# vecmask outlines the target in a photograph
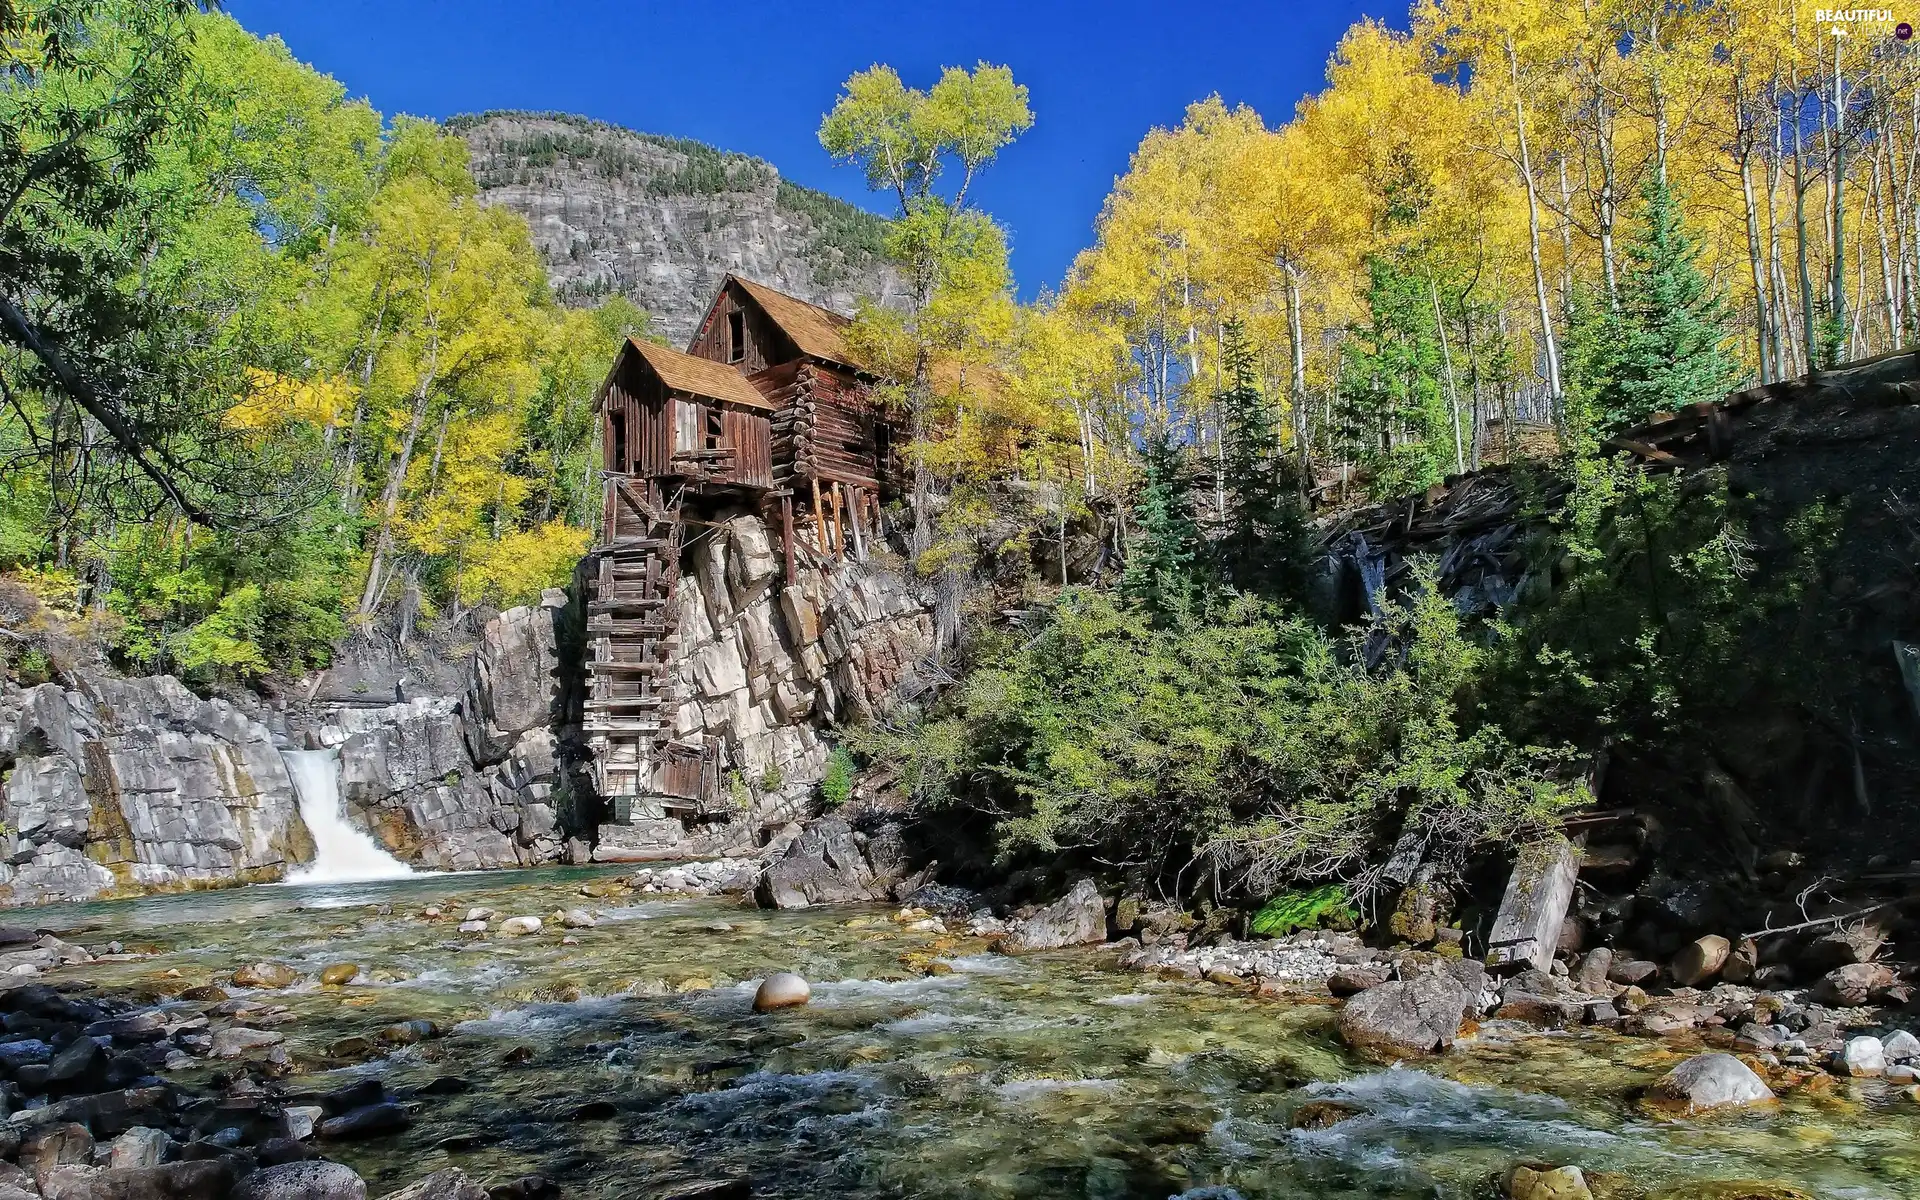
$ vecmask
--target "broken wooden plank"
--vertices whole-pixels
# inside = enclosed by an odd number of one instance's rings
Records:
[[[1561,929],[1574,893],[1579,857],[1579,847],[1566,839],[1555,837],[1524,845],[1518,854],[1489,938],[1486,962],[1489,969],[1519,970],[1529,966],[1544,971],[1551,968]]]

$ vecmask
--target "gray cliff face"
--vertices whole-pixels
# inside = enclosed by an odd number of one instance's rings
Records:
[[[900,281],[880,255],[881,219],[829,196],[783,182],[768,162],[682,140],[644,134],[563,114],[490,113],[449,123],[466,138],[482,201],[511,209],[527,218],[558,295],[568,302],[588,302],[608,294],[624,294],[654,316],[656,330],[678,344],[688,341],[725,273],[738,273],[830,309],[850,313],[863,295],[884,301],[900,292]]]
[[[11,766],[4,790],[5,862],[0,864],[0,904],[22,905],[210,883],[277,880],[289,865],[311,858],[312,848],[287,772],[268,729],[223,700],[201,700],[169,676],[128,679],[86,676],[72,690],[53,683],[0,696],[0,766]]]
[[[595,860],[633,861],[750,853],[780,828],[807,815],[831,751],[822,728],[874,715],[932,647],[933,621],[904,578],[875,564],[836,561],[797,544],[795,582],[786,585],[778,538],[757,516],[741,513],[711,528],[688,552],[679,586],[676,739],[685,746],[720,741],[737,769],[741,809],[724,822],[688,824],[660,809],[636,813],[631,825],[600,825]]]

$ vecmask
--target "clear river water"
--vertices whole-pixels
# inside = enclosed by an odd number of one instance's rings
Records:
[[[1515,1160],[1580,1164],[1615,1196],[1649,1195],[1701,1180],[1762,1179],[1792,1182],[1813,1196],[1881,1200],[1920,1196],[1920,1105],[1880,1081],[1842,1081],[1823,1096],[1792,1095],[1771,1112],[1692,1120],[1661,1119],[1637,1107],[1636,1092],[1685,1055],[1687,1044],[1580,1033],[1545,1036],[1488,1023],[1472,1043],[1415,1069],[1362,1064],[1338,1046],[1329,1003],[1264,999],[1222,987],[1121,971],[1097,948],[1007,959],[973,941],[908,929],[883,908],[766,913],[725,900],[583,897],[581,885],[612,879],[611,872],[553,870],[405,878],[347,885],[263,887],[37,910],[8,918],[60,929],[91,945],[116,938],[152,957],[62,970],[109,986],[168,993],[211,982],[227,987],[237,966],[267,958],[299,967],[306,981],[257,998],[289,1006],[299,1018],[282,1027],[299,1068],[289,1086],[332,1088],[374,1071],[397,1089],[460,1077],[470,1088],[428,1087],[411,1130],[383,1140],[329,1147],[383,1193],[448,1164],[487,1182],[542,1172],[575,1197],[656,1197],[704,1180],[749,1178],[758,1197],[1397,1197],[1477,1198]],[[597,927],[516,937],[458,935],[453,926],[468,905],[544,917],[575,906],[599,913]],[[413,1017],[434,1020],[447,1035],[362,1062],[340,1044]],[[776,970],[797,970],[814,983],[809,1006],[765,1015],[751,1012],[752,981]],[[1303,1104],[1343,1100],[1361,1113],[1322,1130],[1293,1128]],[[340,988],[314,983],[323,965],[357,962],[360,978]],[[1672,1196],[1746,1194],[1683,1189]]]

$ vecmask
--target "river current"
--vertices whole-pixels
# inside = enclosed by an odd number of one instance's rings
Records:
[[[14,915],[95,945],[113,938],[152,956],[67,970],[108,986],[166,994],[209,983],[289,1007],[294,1088],[331,1088],[377,1072],[395,1089],[420,1088],[414,1127],[390,1139],[328,1147],[383,1193],[447,1164],[487,1181],[544,1173],[572,1197],[661,1196],[706,1180],[748,1179],[760,1197],[1325,1197],[1478,1197],[1514,1161],[1580,1164],[1612,1196],[1656,1195],[1704,1180],[1790,1181],[1815,1196],[1875,1200],[1920,1196],[1920,1104],[1880,1081],[1843,1081],[1823,1096],[1790,1096],[1773,1112],[1673,1121],[1640,1110],[1636,1092],[1699,1044],[1522,1031],[1490,1022],[1470,1044],[1417,1068],[1364,1065],[1339,1047],[1329,1003],[1258,998],[1229,988],[1121,971],[1098,949],[1007,959],[973,941],[909,928],[884,908],[767,913],[722,900],[583,896],[610,872],[552,870],[411,878],[349,885],[263,887],[48,909]],[[458,935],[453,926],[469,905],[545,917],[568,907],[597,912],[596,927],[515,937]],[[761,1016],[750,1011],[754,980],[776,970],[796,970],[814,983],[809,1006]],[[353,1040],[416,1017],[434,1021],[446,1035],[367,1060]],[[265,958],[298,967],[307,980],[281,992],[246,993],[229,983],[235,968]],[[1341,1101],[1359,1113],[1324,1129],[1295,1128],[1296,1112],[1315,1101]],[[348,961],[362,967],[354,984],[319,986],[320,968]]]

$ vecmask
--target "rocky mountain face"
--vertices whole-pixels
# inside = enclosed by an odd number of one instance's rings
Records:
[[[689,339],[725,273],[735,272],[828,308],[849,313],[862,295],[884,301],[901,290],[898,277],[882,258],[881,219],[835,198],[787,182],[765,161],[687,140],[648,135],[566,114],[499,112],[456,118],[449,126],[465,137],[482,199],[525,215],[559,296],[565,301],[584,304],[614,293],[625,294],[654,317],[657,331],[679,344]]]

